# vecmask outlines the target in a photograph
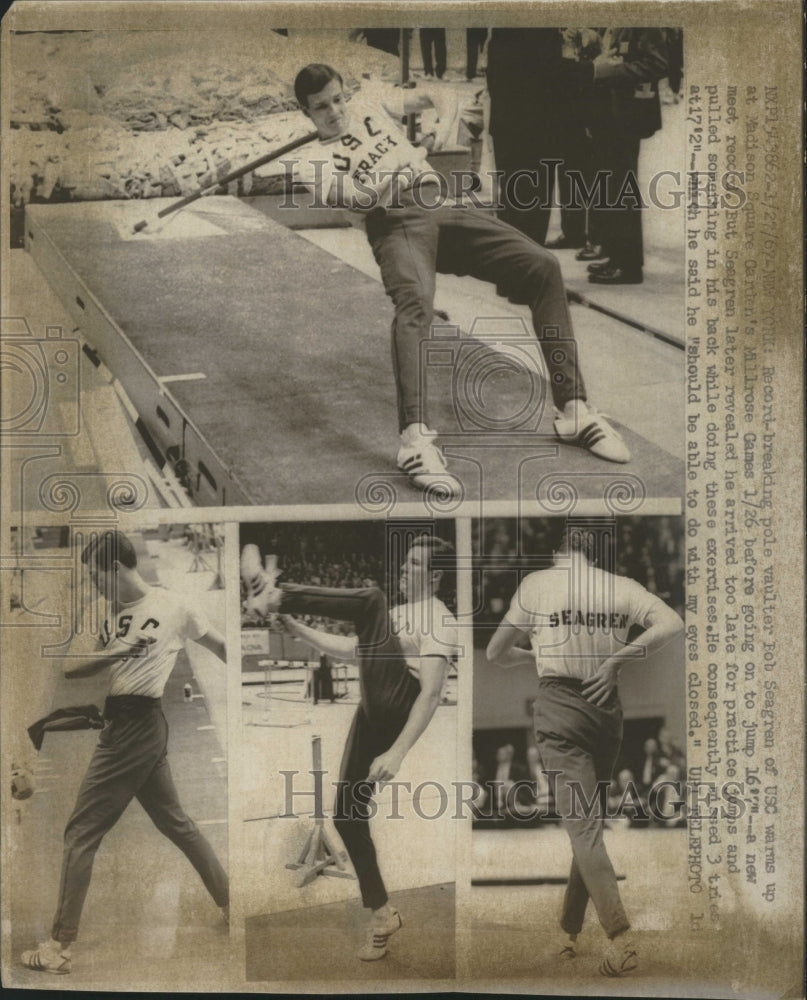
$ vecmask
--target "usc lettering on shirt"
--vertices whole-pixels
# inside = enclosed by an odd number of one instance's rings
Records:
[[[327,202],[335,180],[335,197],[330,200],[338,204],[339,177],[349,177],[367,197],[365,211],[384,203],[370,196],[383,188],[385,178],[392,174],[409,174],[402,186],[409,186],[422,170],[427,151],[410,144],[400,126],[382,104],[379,91],[368,88],[368,95],[359,92],[348,104],[349,117],[346,131],[342,135],[326,140],[318,140],[301,150],[296,165],[295,180],[314,190],[321,202]],[[351,206],[356,212],[363,209],[359,206]],[[397,97],[402,111],[403,98]]]
[[[666,611],[666,605],[637,582],[578,562],[533,573],[524,578],[505,617],[508,622],[528,633],[539,676],[559,676],[586,680],[594,674],[602,662],[626,645],[628,633],[632,625],[646,628],[655,610]]]
[[[443,602],[436,596],[417,602],[398,605],[390,610],[390,620],[393,633],[398,639],[410,673],[419,680],[422,658],[429,656],[439,656],[451,661],[456,660],[458,653],[458,626],[456,620]]]
[[[199,639],[210,630],[210,624],[204,613],[190,607],[180,598],[166,590],[154,587],[139,601],[121,607],[113,620],[105,619],[100,642],[106,652],[113,653],[119,649],[122,655],[130,650],[140,640],[155,640],[146,646],[144,656],[121,660],[111,666],[110,695],[136,695],[159,698],[172,671],[178,654],[188,639]]]

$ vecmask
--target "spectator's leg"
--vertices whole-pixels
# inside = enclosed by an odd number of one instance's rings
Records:
[[[419,28],[419,38],[425,76],[434,76],[434,67],[432,57],[432,44],[433,40],[432,33],[432,29]]]
[[[434,36],[435,58],[435,64],[436,74],[439,79],[443,79],[447,66],[447,59],[446,36],[445,29],[435,29]]]
[[[500,184],[500,200],[503,207],[499,214],[501,219],[517,229],[539,244],[545,243],[551,212],[546,184],[547,172],[541,163],[542,149],[541,138],[527,127],[521,119],[520,124],[497,127],[492,133],[496,169],[502,172]]]

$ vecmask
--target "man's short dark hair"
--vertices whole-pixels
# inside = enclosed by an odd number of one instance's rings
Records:
[[[318,93],[333,80],[337,80],[343,85],[342,76],[332,67],[326,64],[318,63],[311,63],[300,70],[295,79],[294,86],[295,96],[302,110],[308,108],[308,97],[312,94]]]
[[[118,562],[125,567],[132,569],[137,566],[137,557],[135,549],[128,537],[118,530],[108,530],[99,536],[95,536],[85,547],[81,556],[81,560],[84,565],[88,565],[91,559],[96,567],[105,572],[111,571],[114,562]]]
[[[426,534],[415,537],[412,542],[410,548],[418,546],[429,549],[430,553],[430,569],[434,568],[446,570],[455,568],[455,549],[452,543],[442,538]]]
[[[598,563],[598,551],[597,540],[595,532],[582,526],[568,524],[564,530],[561,545],[565,544],[569,551],[582,553],[590,563],[594,564]]]

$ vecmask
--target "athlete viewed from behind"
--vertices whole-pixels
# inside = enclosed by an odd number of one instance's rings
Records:
[[[424,536],[415,540],[407,552],[399,584],[404,603],[390,608],[383,592],[379,588],[336,589],[285,584],[275,589],[242,563],[242,573],[250,590],[250,600],[262,614],[277,610],[287,630],[338,661],[356,661],[359,669],[360,701],[345,744],[333,820],[355,868],[364,906],[373,911],[367,937],[357,956],[368,962],[385,956],[389,937],[403,925],[398,910],[390,906],[370,830],[368,804],[377,783],[394,780],[406,756],[428,726],[438,706],[449,667],[457,652],[457,629],[455,619],[437,595],[449,560],[453,565],[453,547],[442,539]],[[317,615],[353,623],[357,636],[335,635],[306,626],[289,615]]]
[[[105,599],[109,617],[105,619],[97,653],[78,660],[68,656],[62,665],[66,678],[88,677],[108,668],[110,681],[103,713],[105,722],[64,833],[64,850],[58,900],[49,941],[22,955],[22,963],[30,969],[63,975],[71,971],[71,944],[77,937],[80,918],[90,883],[95,854],[104,838],[136,797],[157,828],[184,852],[227,919],[229,901],[228,878],[210,845],[181,807],[166,756],[168,730],[160,699],[178,654],[187,640],[194,640],[226,662],[225,640],[198,610],[190,607],[177,595],[146,583],[137,569],[137,556],[131,541],[120,531],[107,531],[85,547],[81,558],[97,591]]]
[[[637,968],[636,947],[618,889],[617,880],[603,840],[603,801],[622,742],[622,709],[618,692],[619,672],[626,662],[647,657],[684,631],[680,616],[636,581],[596,568],[597,544],[594,531],[568,526],[551,568],[525,576],[507,612],[487,648],[488,660],[505,668],[528,664],[537,668],[539,681],[534,710],[535,742],[555,796],[555,807],[571,840],[573,856],[560,922],[564,937],[557,946],[557,956],[574,959],[587,905],[590,897],[608,941],[599,969],[606,976],[619,976]],[[634,624],[645,630],[628,644],[628,632]],[[595,807],[587,812],[581,796]],[[519,645],[529,638],[530,651]]]
[[[533,327],[546,363],[555,411],[554,432],[563,442],[587,448],[598,457],[615,462],[628,462],[630,453],[620,435],[586,403],[586,391],[578,365],[576,345],[559,265],[553,255],[490,213],[468,205],[442,204],[438,177],[426,164],[427,149],[410,144],[401,126],[401,117],[432,105],[439,115],[432,148],[439,151],[456,133],[458,107],[449,89],[435,85],[403,90],[380,84],[366,84],[349,100],[338,72],[327,64],[310,64],[302,69],[295,79],[295,94],[301,108],[318,129],[319,140],[298,154],[296,179],[314,191],[320,204],[343,207],[363,218],[386,292],[393,301],[392,352],[397,394],[400,441],[397,463],[417,488],[459,492],[459,483],[449,474],[428,422],[422,388],[421,343],[430,337],[437,272],[472,276],[495,284],[499,294],[531,308]]]

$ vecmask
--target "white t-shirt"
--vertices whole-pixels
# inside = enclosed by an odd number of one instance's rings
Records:
[[[316,192],[321,202],[345,204],[338,199],[338,183],[336,198],[328,198],[334,179],[347,177],[366,188],[367,194],[362,196],[363,205],[345,206],[361,212],[386,204],[392,192],[380,198],[375,195],[387,173],[405,174],[399,181],[399,190],[410,186],[417,175],[423,172],[427,152],[425,148],[413,146],[407,139],[400,122],[387,109],[403,112],[403,92],[396,88],[367,85],[348,102],[348,128],[342,135],[324,140],[316,140],[298,151],[294,175],[296,180]]]
[[[530,574],[524,578],[512,600],[505,620],[529,634],[539,676],[559,676],[586,680],[592,676],[604,660],[618,652],[625,646],[630,626],[648,627],[653,610],[668,611],[667,606],[637,582],[587,565],[582,560]]]
[[[140,600],[120,608],[114,620],[104,622],[101,643],[107,653],[112,653],[117,649],[128,651],[141,637],[157,640],[148,647],[144,656],[119,661],[111,666],[110,695],[136,695],[159,698],[172,671],[178,654],[188,639],[198,639],[210,631],[210,624],[204,613],[185,604],[183,600],[163,588],[153,587]]]
[[[430,656],[441,656],[452,662],[458,656],[458,623],[444,603],[436,595],[418,602],[401,604],[389,610],[392,631],[398,639],[410,673],[419,680],[422,658]]]

